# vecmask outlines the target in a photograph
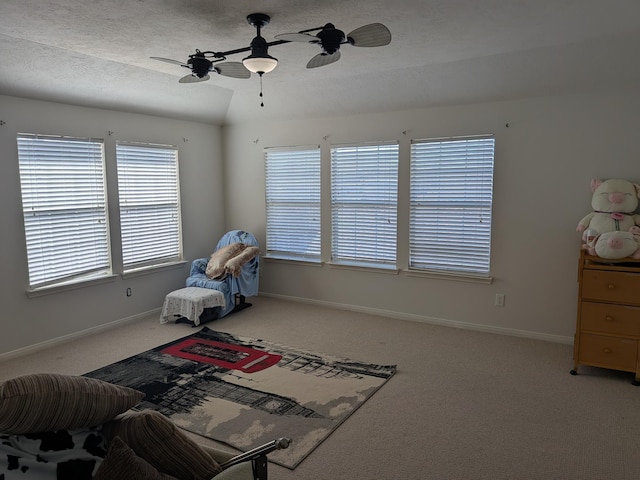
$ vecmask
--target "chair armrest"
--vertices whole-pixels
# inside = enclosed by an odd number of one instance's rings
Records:
[[[200,445],[211,456],[219,463],[223,471],[215,476],[213,480],[267,480],[267,454],[275,450],[288,448],[291,442],[289,438],[279,438],[241,454],[235,455],[228,452]]]
[[[226,469],[215,476],[213,480],[255,480],[253,473],[253,466],[251,462],[245,462]],[[210,447],[200,444],[199,446],[204,450],[217,462],[221,464],[233,458],[237,454]]]
[[[264,444],[246,452],[235,456],[220,465],[224,470],[232,466],[243,462],[255,460],[265,456],[273,451],[280,449],[286,449],[291,444],[291,440],[287,438],[280,438]]]
[[[209,259],[207,258],[199,258],[192,261],[190,269],[190,276],[195,276],[193,275],[200,274],[205,275],[207,266]]]

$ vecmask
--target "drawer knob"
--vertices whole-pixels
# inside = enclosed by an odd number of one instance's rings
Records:
[[[611,353],[611,349],[609,348],[605,348],[604,347],[603,352],[607,354]]]
[[[611,291],[612,290],[616,287],[612,284],[609,284],[608,287]]]
[[[612,316],[608,315],[605,316],[605,321],[609,321],[608,322],[614,321],[614,318]]]

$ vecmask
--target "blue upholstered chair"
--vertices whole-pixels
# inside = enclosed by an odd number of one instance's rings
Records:
[[[210,258],[199,258],[192,261],[190,273],[186,280],[186,287],[196,287],[213,289],[219,291],[224,295],[226,306],[206,309],[201,318],[201,322],[223,317],[232,312],[252,305],[246,302],[246,297],[258,295],[259,273],[259,254],[242,265],[240,276],[229,275],[219,280],[207,278],[205,271]],[[249,246],[259,246],[255,237],[250,233],[240,230],[233,230],[226,233],[219,241],[215,248],[217,250],[233,243],[242,243]]]

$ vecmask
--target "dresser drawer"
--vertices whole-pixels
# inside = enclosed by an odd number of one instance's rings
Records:
[[[588,334],[580,334],[579,363],[625,371],[635,371],[637,364],[638,341],[634,340]]]
[[[640,307],[618,305],[602,303],[586,302],[582,302],[581,307],[581,321],[580,326],[581,330],[588,330],[594,332],[599,332],[640,337]]]
[[[596,300],[640,305],[640,274],[600,270],[595,270],[583,269],[582,282],[582,298],[586,300]]]

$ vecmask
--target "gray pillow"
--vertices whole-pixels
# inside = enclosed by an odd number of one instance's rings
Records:
[[[128,410],[139,403],[144,396],[142,392],[126,387],[115,385],[96,379],[79,376],[45,373],[20,376],[0,383],[0,432],[10,434],[38,433],[57,430],[80,429],[99,425]]]

